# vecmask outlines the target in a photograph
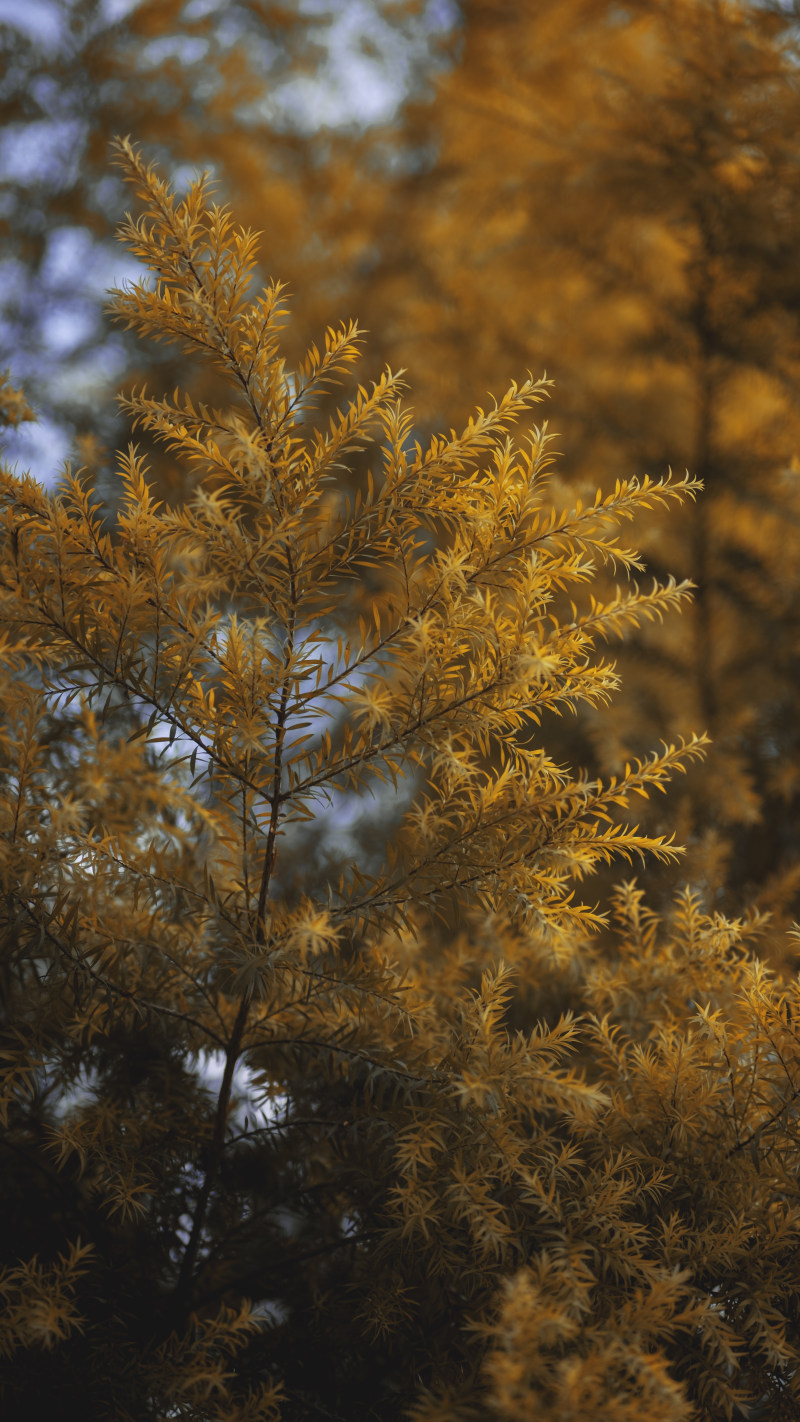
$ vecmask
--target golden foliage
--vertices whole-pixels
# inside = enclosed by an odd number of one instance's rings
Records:
[[[648,469],[687,468],[705,485],[705,497],[673,520],[638,520],[635,538],[654,572],[690,578],[698,587],[692,607],[663,633],[642,627],[619,650],[623,686],[612,716],[591,712],[556,729],[550,743],[554,757],[613,771],[657,736],[671,742],[691,729],[708,731],[713,748],[681,789],[680,837],[690,850],[685,872],[734,916],[756,893],[785,926],[800,910],[797,887],[800,742],[797,737],[798,482],[800,347],[795,254],[800,236],[796,14],[791,6],[702,0],[541,0],[533,6],[465,0],[458,57],[427,104],[417,103],[393,132],[376,137],[376,148],[390,142],[398,159],[383,184],[342,144],[339,167],[351,176],[346,224],[357,231],[370,261],[352,265],[352,298],[387,355],[416,372],[419,418],[436,421],[516,363],[547,365],[557,376],[566,476],[573,494]],[[680,880],[674,872],[660,875],[665,903]],[[651,832],[662,822],[655,811],[644,820]]]
[[[586,937],[606,916],[576,898],[576,882],[610,860],[677,858],[675,840],[619,824],[618,814],[703,753],[705,737],[691,736],[600,781],[556,763],[541,746],[544,715],[607,702],[619,681],[596,642],[658,619],[690,598],[690,584],[673,580],[576,600],[603,569],[642,570],[618,529],[641,510],[695,496],[696,479],[630,479],[566,510],[551,502],[547,427],[511,434],[547,391],[530,376],[450,434],[418,442],[399,376],[389,371],[314,424],[319,393],[346,381],[360,349],[356,324],[330,328],[294,371],[281,355],[282,288],[251,296],[255,243],[197,180],[180,201],[126,139],[117,154],[145,207],[122,231],[151,275],[113,295],[113,314],[142,335],[171,340],[216,361],[232,392],[225,408],[128,394],[125,410],[192,470],[193,494],[173,509],[155,498],[135,445],[120,458],[120,500],[112,517],[79,474],[50,495],[29,478],[0,473],[2,684],[3,1102],[18,1176],[7,1188],[21,1231],[5,1286],[13,1309],[4,1347],[20,1349],[5,1390],[12,1407],[76,1398],[105,1417],[179,1416],[194,1419],[552,1417],[730,1418],[768,1396],[774,1418],[793,1416],[799,1376],[795,996],[744,951],[748,924],[705,916],[690,894],[664,929],[631,885],[620,890],[615,954],[594,952]],[[343,817],[366,791],[376,797],[369,852],[323,856],[312,833],[328,803]],[[575,1004],[516,1031],[510,1019],[532,966],[545,967]],[[82,1239],[59,1263],[38,1264],[37,1229],[49,1245]],[[443,944],[456,911],[474,945]]]

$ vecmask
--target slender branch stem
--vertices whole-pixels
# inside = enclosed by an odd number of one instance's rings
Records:
[[[236,1067],[240,1057],[251,1004],[251,994],[246,991],[241,998],[226,1051],[225,1062],[217,1103],[212,1141],[207,1165],[195,1207],[189,1238],[182,1261],[174,1297],[175,1312],[182,1318],[191,1306],[192,1285],[204,1226],[210,1200],[219,1172],[225,1148],[225,1136]],[[297,597],[296,577],[291,549],[286,545],[286,554],[291,598],[284,657],[284,678],[276,726],[269,825],[266,842],[255,924],[256,939],[265,947],[267,939],[266,913],[270,885],[277,857],[277,839],[282,801],[281,790],[284,745],[291,684],[290,670],[294,649]]]

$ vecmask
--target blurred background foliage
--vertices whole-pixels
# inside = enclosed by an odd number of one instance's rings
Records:
[[[341,298],[330,280],[340,258],[325,230],[341,200],[341,178],[331,182],[329,152],[337,132],[362,136],[367,124],[394,114],[401,100],[429,83],[453,37],[454,6],[446,0],[417,4],[273,4],[266,0],[99,0],[43,0],[37,5],[0,4],[0,120],[2,343],[16,379],[25,381],[40,412],[40,430],[8,448],[48,483],[76,435],[114,439],[125,428],[113,418],[113,397],[122,380],[142,377],[168,384],[174,372],[155,349],[150,352],[153,370],[138,348],[112,331],[103,315],[104,293],[114,281],[137,270],[113,238],[131,196],[109,163],[109,143],[115,133],[131,134],[180,186],[200,168],[215,174],[221,199],[234,203],[240,220],[264,233],[264,264],[294,289],[305,319],[296,345]]]
[[[648,870],[650,898],[666,902],[685,880],[701,891],[708,907],[736,914],[753,902],[773,915],[762,950],[775,958],[787,923],[800,914],[800,84],[797,5],[734,0],[541,0],[526,6],[506,0],[350,0],[271,4],[264,0],[46,3],[2,8],[2,357],[41,417],[10,432],[8,455],[52,484],[68,448],[113,498],[111,449],[129,436],[113,405],[115,390],[147,383],[156,394],[180,383],[198,398],[218,399],[207,375],[162,349],[135,347],[102,316],[104,288],[133,271],[112,238],[127,199],[107,159],[112,134],[129,134],[181,184],[198,168],[210,168],[239,221],[262,232],[263,274],[287,282],[295,315],[290,360],[330,322],[353,315],[369,332],[369,370],[408,368],[420,438],[436,426],[459,426],[474,405],[528,370],[556,378],[553,419],[562,452],[555,498],[567,504],[621,478],[687,468],[707,486],[697,505],[631,532],[648,557],[643,580],[672,573],[697,584],[693,610],[634,636],[617,653],[623,689],[609,708],[546,726],[547,749],[556,759],[610,775],[663,740],[706,729],[715,742],[707,761],[641,814],[649,832],[675,831],[690,853],[677,870]],[[190,475],[152,448],[151,468],[162,498],[181,498]]]

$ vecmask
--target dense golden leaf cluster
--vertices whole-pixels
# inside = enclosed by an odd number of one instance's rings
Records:
[[[620,679],[596,643],[658,620],[690,599],[691,585],[668,578],[643,591],[628,579],[643,562],[620,538],[625,519],[698,493],[698,480],[629,478],[584,502],[553,500],[547,427],[512,434],[547,392],[530,376],[449,435],[417,442],[398,374],[346,391],[358,354],[358,326],[331,327],[294,370],[282,355],[283,294],[277,283],[253,297],[255,242],[197,180],[181,200],[126,140],[117,152],[145,207],[121,232],[149,273],[113,296],[114,315],[140,333],[211,357],[227,384],[229,403],[212,408],[185,395],[128,394],[124,409],[191,470],[191,496],[170,508],[157,500],[135,445],[120,459],[117,508],[106,510],[80,473],[49,494],[28,477],[0,472],[2,1096],[8,1159],[3,1190],[17,1255],[0,1279],[7,1306],[0,1332],[9,1416],[76,1407],[95,1418],[279,1419],[596,1420],[800,1416],[798,984],[773,977],[753,952],[764,915],[724,919],[687,891],[659,918],[633,882],[620,887],[602,952],[591,937],[608,916],[582,901],[581,881],[600,864],[678,858],[674,839],[621,823],[620,814],[705,751],[696,734],[599,778],[572,770],[545,750],[552,714],[607,703]],[[342,829],[336,855],[311,833],[329,804],[335,831],[370,793],[378,805],[363,858]],[[626,579],[616,592],[586,590],[614,568]],[[314,407],[331,386],[345,392],[334,414]]]

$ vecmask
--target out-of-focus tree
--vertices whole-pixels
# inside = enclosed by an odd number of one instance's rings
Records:
[[[412,108],[397,147],[410,161],[380,197],[366,195],[362,263],[352,271],[362,317],[380,333],[392,360],[425,372],[426,415],[433,420],[520,365],[544,366],[555,377],[569,484],[583,490],[601,478],[687,467],[707,486],[705,498],[670,527],[638,531],[653,573],[674,567],[698,585],[693,612],[653,636],[646,630],[621,652],[626,691],[612,716],[595,716],[590,746],[564,723],[565,755],[618,767],[654,732],[668,739],[690,726],[705,726],[715,742],[707,763],[689,776],[680,831],[692,842],[691,875],[718,902],[747,882],[778,913],[797,903],[800,802],[800,478],[795,458],[800,450],[800,76],[796,18],[787,7],[714,0],[546,0],[534,6],[466,0],[460,63],[441,79],[435,104]]]
[[[327,152],[326,123],[358,127],[386,112],[434,66],[451,17],[448,6],[395,4],[274,3],[269,0],[132,0],[126,4],[88,0],[52,0],[27,17],[22,6],[0,11],[0,73],[2,290],[0,339],[15,378],[24,381],[39,413],[40,465],[53,476],[49,449],[63,453],[73,431],[85,435],[80,451],[83,463],[103,465],[96,442],[111,443],[118,431],[110,398],[122,379],[139,384],[146,379],[170,391],[184,376],[173,354],[154,347],[137,351],[102,319],[104,290],[120,277],[121,258],[112,236],[124,212],[124,188],[108,167],[109,143],[121,131],[145,142],[180,180],[199,167],[216,174],[248,224],[265,232],[267,268],[305,296],[290,338],[299,357],[305,338],[331,315],[323,271],[331,270],[315,210],[329,211],[341,184],[321,178]],[[168,491],[174,472],[153,451],[157,475]],[[23,460],[31,442],[10,439],[9,455]]]

